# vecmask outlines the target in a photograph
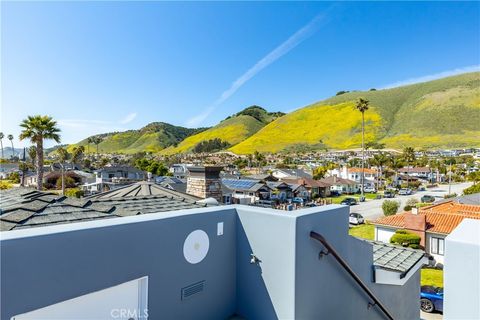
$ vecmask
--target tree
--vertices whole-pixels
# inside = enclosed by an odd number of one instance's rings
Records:
[[[407,167],[411,167],[409,166],[414,163],[416,159],[415,155],[415,151],[414,148],[410,147],[405,147],[403,150],[403,152],[402,156],[407,165]],[[407,174],[407,189],[409,186],[409,174]]]
[[[9,134],[7,137],[11,142],[12,153],[11,158],[13,159],[15,155],[15,152],[13,143],[13,139],[14,139],[13,135]]]
[[[387,159],[387,163],[389,167],[390,168],[394,171],[395,175],[395,184],[399,183],[398,182],[398,168],[399,170],[402,166],[403,168],[403,162],[401,158],[393,155],[389,155],[391,156]]]
[[[44,160],[43,149],[43,145],[44,139],[53,140],[60,144],[60,129],[56,127],[57,122],[48,116],[36,115],[34,116],[28,116],[26,120],[25,118],[20,125],[23,129],[20,135],[20,140],[29,139],[32,143],[36,144],[36,149],[37,153],[36,158],[37,182],[37,190],[43,190],[43,164]]]
[[[384,152],[380,152],[382,153],[375,154],[372,159],[371,161],[377,168],[377,191],[379,188],[381,178],[382,180],[383,172],[383,166],[387,164],[388,159]]]
[[[92,139],[92,143],[96,145],[96,153],[98,157],[99,150],[98,149],[99,145],[103,140],[100,136],[96,136],[91,138]]]
[[[363,98],[359,98],[356,103],[355,108],[362,113],[362,162],[361,183],[361,195],[363,199],[364,193],[364,180],[365,152],[365,144],[364,140],[365,136],[365,123],[364,116],[365,112],[369,109],[369,102],[368,100]]]
[[[328,170],[329,169],[325,166],[319,166],[313,170],[313,179],[318,180],[323,179],[325,176]]]
[[[65,171],[64,169],[65,163],[70,157],[70,155],[66,149],[62,147],[59,147],[56,151],[57,157],[60,163],[61,167],[61,183],[62,195],[65,195]]]
[[[4,154],[3,143],[4,133],[2,132],[0,132],[0,140],[1,154],[1,158],[4,159]]]
[[[389,216],[394,215],[396,214],[400,206],[400,202],[399,201],[389,200],[384,200],[384,201],[382,204],[382,209],[385,216]]]
[[[85,151],[85,147],[83,146],[77,146],[72,149],[72,162],[74,165],[80,162],[83,156]]]
[[[28,155],[31,161],[31,165],[34,167],[35,167],[35,163],[36,159],[37,151],[35,146],[30,146],[28,149]]]

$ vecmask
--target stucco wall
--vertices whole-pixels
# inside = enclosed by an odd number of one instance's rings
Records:
[[[203,209],[201,214],[198,210],[178,211],[169,218],[161,219],[169,214],[155,214],[83,223],[72,224],[73,231],[48,234],[48,230],[59,230],[53,227],[36,228],[35,232],[47,233],[42,235],[1,241],[1,319],[6,320],[15,315],[29,311],[145,276],[149,277],[148,305],[150,319],[224,319],[233,314],[236,306],[236,256],[235,252],[236,238],[236,214],[234,208],[213,210]],[[209,236],[210,244],[208,254],[200,264],[189,264],[183,256],[183,243],[188,234],[195,229],[203,229]],[[181,301],[181,288],[202,280],[206,282],[205,291],[187,300]],[[224,222],[224,234],[217,237],[217,222]],[[106,224],[105,227],[84,229],[85,226]],[[19,232],[12,231],[6,235],[12,237]],[[113,225],[117,221],[122,224]]]
[[[321,245],[308,235],[313,230],[323,234],[364,280],[381,298],[397,319],[418,319],[419,305],[419,273],[415,274],[404,286],[377,285],[372,282],[372,246],[366,243],[348,236],[348,207],[336,205],[318,207],[290,212],[236,205],[227,207],[205,208],[48,227],[2,233],[1,248],[1,319],[9,319],[13,316],[123,283],[148,275],[148,299],[149,319],[224,319],[236,313],[248,319],[324,319],[382,319],[377,308],[367,309],[369,299],[330,255],[319,260],[318,255]],[[203,230],[208,234],[210,245],[206,258],[196,265],[187,262],[183,254],[183,245],[186,237],[197,228]],[[199,281],[205,281],[205,291],[187,300],[181,300],[181,289]],[[223,235],[217,235],[217,225],[223,221]],[[261,262],[250,264],[252,252]]]

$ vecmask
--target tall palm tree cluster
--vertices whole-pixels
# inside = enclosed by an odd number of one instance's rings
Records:
[[[11,144],[12,155],[11,156],[12,160],[15,156],[15,151],[13,141],[14,137],[12,134],[8,134],[10,135],[7,135],[7,139],[10,140]],[[0,132],[0,140],[1,154],[1,158],[4,159],[4,152],[3,139],[5,136],[3,132]]]

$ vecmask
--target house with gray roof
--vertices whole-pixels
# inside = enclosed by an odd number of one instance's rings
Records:
[[[136,215],[205,207],[206,205],[203,199],[194,196],[168,189],[150,182],[143,181],[81,199],[68,198],[53,192],[42,192],[26,188],[17,188],[0,191],[0,231],[5,231],[70,223],[121,217]]]

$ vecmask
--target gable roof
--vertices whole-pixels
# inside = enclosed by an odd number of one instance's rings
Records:
[[[312,178],[312,175],[308,173],[301,169],[285,169],[281,168],[283,169],[276,169],[276,171],[279,171],[284,173],[288,175],[293,177]]]
[[[333,176],[329,176],[320,180],[319,181],[326,184],[333,185],[355,185],[358,183],[352,180],[346,179],[345,179],[338,177]]]
[[[425,215],[426,227],[426,232],[449,234],[466,218],[475,219],[480,219],[480,206],[460,204],[452,201],[442,203],[420,208],[418,214],[421,215]],[[405,212],[398,214],[380,218],[372,223],[379,225],[398,228],[406,228],[407,226],[405,221],[406,216],[413,214],[410,212]]]
[[[8,190],[1,190],[0,195],[0,231],[3,231],[56,224],[77,222],[158,212],[205,207],[206,204],[198,203],[199,198],[155,185],[149,182],[140,182],[87,198],[78,199],[65,197],[52,192],[42,192],[24,188],[15,188]]]
[[[281,180],[287,183],[292,183],[304,185],[307,187],[312,188],[324,188],[329,187],[332,185],[329,183],[327,183],[323,181],[312,179],[314,178],[307,178],[289,179],[286,178]]]

